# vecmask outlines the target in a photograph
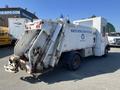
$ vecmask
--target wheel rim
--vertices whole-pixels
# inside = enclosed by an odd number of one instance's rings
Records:
[[[80,64],[80,59],[79,55],[77,55],[73,58],[75,58],[73,64],[73,69],[75,69],[79,68]]]

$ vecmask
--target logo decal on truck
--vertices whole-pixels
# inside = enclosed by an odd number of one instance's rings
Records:
[[[92,33],[92,31],[88,30],[90,31],[86,30],[81,30],[71,29],[71,32],[78,33]]]
[[[81,34],[81,39],[84,40],[85,39],[85,35],[83,34]]]

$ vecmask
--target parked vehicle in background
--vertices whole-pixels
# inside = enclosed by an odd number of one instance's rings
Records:
[[[25,31],[26,30],[25,27],[25,23],[29,22],[30,20],[26,18],[9,18],[8,21],[8,25],[10,34],[12,35],[14,40],[19,40],[22,36],[22,35]]]
[[[109,46],[120,46],[120,32],[110,32],[112,33],[108,33],[108,34],[107,37],[108,35]]]
[[[6,27],[0,26],[0,46],[3,45],[8,45],[12,44],[12,36],[9,34],[8,27]]]

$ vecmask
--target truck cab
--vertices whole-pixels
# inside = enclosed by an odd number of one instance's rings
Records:
[[[79,25],[87,27],[91,27],[97,30],[96,35],[97,33],[96,38],[96,43],[95,48],[96,46],[95,51],[96,53],[95,54],[96,56],[100,56],[103,55],[106,49],[105,49],[106,47],[109,51],[110,49],[108,45],[108,39],[106,34],[107,28],[107,23],[108,23],[106,19],[102,17],[95,17],[93,18],[89,18],[77,20],[73,21],[73,23]]]

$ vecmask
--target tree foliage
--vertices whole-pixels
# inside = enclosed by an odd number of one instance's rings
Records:
[[[107,32],[115,32],[116,31],[114,25],[112,25],[112,24],[108,22],[107,25]]]

